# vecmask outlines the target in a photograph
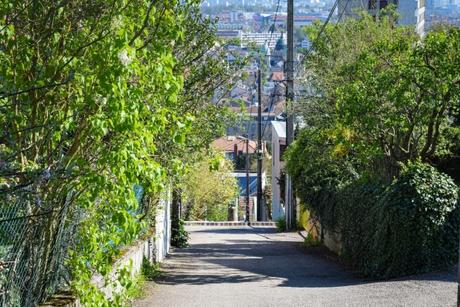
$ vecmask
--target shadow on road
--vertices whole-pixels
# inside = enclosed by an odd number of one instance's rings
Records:
[[[278,280],[278,287],[309,287],[313,288],[338,287],[376,283],[381,281],[370,280],[357,277],[355,273],[338,261],[336,257],[323,248],[304,248],[300,242],[282,240],[283,237],[271,236],[271,239],[263,235],[277,232],[275,228],[239,228],[231,229],[227,228],[219,229],[214,228],[204,230],[194,231],[202,236],[220,234],[220,239],[215,242],[193,244],[188,248],[174,251],[170,257],[174,260],[172,269],[157,283],[170,285],[183,284],[200,285],[220,283],[232,283],[251,282],[269,279]],[[450,282],[455,282],[455,270],[450,270],[445,272],[440,272],[414,276],[391,280],[396,281],[432,280]],[[253,240],[242,239],[246,234],[261,237]],[[221,234],[231,234],[225,237]]]

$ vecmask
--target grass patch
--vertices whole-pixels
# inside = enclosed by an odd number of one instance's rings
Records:
[[[312,234],[308,232],[306,237],[304,239],[303,245],[306,247],[314,247],[321,246],[321,242],[316,238],[314,238]]]
[[[148,259],[144,257],[142,265],[141,272],[146,281],[153,281],[160,277],[161,277],[162,273],[159,263],[152,264]]]
[[[285,216],[282,216],[276,220],[276,225],[278,232],[285,232],[286,230],[286,220]]]
[[[126,294],[126,295],[129,299],[130,303],[131,302],[135,299],[141,298],[145,296],[144,287],[146,279],[142,273],[138,273],[134,278],[133,281],[133,285],[127,289]]]

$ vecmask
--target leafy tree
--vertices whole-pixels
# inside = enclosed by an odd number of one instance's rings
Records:
[[[168,176],[173,187],[172,218],[172,244],[185,246],[187,237],[179,216],[179,208],[183,197],[180,182],[188,164],[194,164],[202,158],[202,149],[209,146],[212,141],[225,133],[225,127],[229,126],[234,120],[235,115],[228,107],[231,101],[228,97],[228,93],[238,79],[240,69],[246,60],[236,56],[236,61],[229,63],[226,56],[230,53],[226,45],[220,46],[216,34],[216,20],[203,16],[197,5],[182,6],[182,11],[184,15],[184,26],[187,30],[184,34],[184,38],[175,45],[174,56],[176,60],[175,72],[184,75],[184,84],[175,106],[176,115],[190,119],[186,138],[183,133],[177,142],[171,142],[170,136],[166,134],[157,140],[158,157],[164,165],[168,165]],[[172,130],[176,123],[172,121],[167,124]]]
[[[217,63],[219,57],[197,56],[212,45],[210,24],[197,15],[199,1],[162,0],[158,1],[24,1],[8,0],[0,3],[0,123],[0,200],[3,214],[14,212],[31,223],[21,240],[12,240],[17,255],[21,255],[19,266],[27,267],[26,278],[9,281],[11,285],[21,282],[20,305],[35,305],[52,291],[62,262],[55,252],[62,250],[72,279],[71,284],[85,305],[121,305],[119,297],[109,303],[90,281],[95,273],[109,277],[114,259],[120,255],[120,248],[130,243],[153,222],[156,201],[168,182],[167,175],[173,177],[181,173],[190,153],[199,148],[221,130],[225,109],[209,102],[215,82],[223,82],[227,67],[213,64],[208,71],[205,63]],[[133,187],[138,184],[143,187],[144,195],[140,209]]]
[[[188,205],[186,214],[192,220],[205,220],[218,221],[227,220],[229,204],[232,204],[238,195],[239,188],[235,177],[231,175],[233,168],[232,163],[226,159],[220,154],[214,154],[201,161],[196,163],[185,177],[183,183],[186,199]]]
[[[305,100],[305,117],[309,126],[323,130],[324,135],[334,142],[336,153],[355,155],[362,163],[369,163],[387,173],[389,177],[397,173],[397,163],[420,158],[424,161],[429,161],[438,154],[443,131],[452,123],[451,112],[458,109],[460,82],[455,72],[460,66],[460,56],[457,51],[460,43],[460,31],[454,27],[442,27],[432,30],[421,40],[410,27],[395,27],[391,14],[376,21],[370,16],[364,15],[359,19],[349,19],[337,25],[327,27],[324,34],[315,46],[315,51],[308,56],[305,63],[308,72],[306,78],[311,82],[313,95]],[[318,33],[319,27],[310,29],[313,38]]]
[[[329,25],[314,45],[314,50],[306,57],[304,78],[308,96],[302,97],[299,109],[306,124],[287,153],[287,170],[292,177],[297,194],[315,218],[319,219],[323,233],[340,235],[342,256],[364,274],[377,277],[391,277],[421,272],[452,264],[457,257],[458,245],[458,192],[452,180],[431,165],[440,157],[451,157],[456,154],[458,142],[455,118],[459,110],[460,80],[456,71],[460,70],[460,29],[448,26],[435,28],[422,38],[418,37],[410,27],[396,27],[391,11],[377,20],[364,13],[360,19],[349,19],[335,25]],[[319,23],[309,29],[312,38],[317,38],[320,29]]]

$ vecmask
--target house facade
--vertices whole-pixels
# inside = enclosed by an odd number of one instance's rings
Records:
[[[343,11],[343,17],[356,17],[359,10],[365,10],[374,15],[378,12],[377,11],[386,7],[391,4],[396,5],[399,16],[398,24],[403,25],[415,25],[415,31],[420,35],[424,35],[425,23],[425,0],[340,0],[338,9],[340,15]]]
[[[257,221],[257,194],[257,174],[253,163],[250,165],[248,174],[246,174],[246,141],[244,138],[233,136],[225,136],[212,141],[212,147],[224,152],[226,158],[233,162],[235,166],[232,176],[236,178],[239,188],[239,195],[237,199],[235,199],[235,215],[238,220],[246,220],[246,201],[247,194],[246,189],[248,180],[249,178],[249,217],[250,221]],[[250,156],[254,156],[257,149],[257,143],[249,139],[247,151]],[[265,189],[266,176],[264,171],[262,174],[262,189]]]
[[[285,215],[284,202],[284,195],[281,194],[285,190],[282,188],[284,163],[282,157],[284,153],[286,146],[286,123],[281,121],[271,121],[272,133],[272,200],[272,219],[277,220]]]

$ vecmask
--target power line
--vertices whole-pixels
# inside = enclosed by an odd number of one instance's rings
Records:
[[[271,109],[272,109],[274,105],[275,99],[278,96],[285,96],[283,95],[277,95],[277,86],[278,86],[275,82],[275,86],[273,92],[270,96],[271,100],[268,110],[268,117],[270,117],[272,112]],[[269,124],[267,121],[264,125],[264,129],[262,135],[262,139],[265,135],[265,133],[267,128]],[[275,114],[277,113],[273,112],[274,115],[277,115]]]
[[[320,29],[320,30],[314,41],[312,43],[308,49],[306,53],[299,61],[294,68],[294,71],[296,71],[295,78],[297,77],[297,69],[301,64],[303,59],[309,56],[312,51],[319,40],[320,36],[322,35],[331,19],[337,7],[340,0],[336,0],[333,5],[330,11],[326,20]],[[349,0],[347,0],[347,3],[345,7],[348,5]]]
[[[270,45],[272,40],[276,24],[276,20],[277,20],[280,7],[281,0],[279,0],[277,1],[276,10],[274,16],[273,21],[270,27],[269,28],[270,36],[265,40],[264,45],[268,45],[268,49],[270,49]],[[249,128],[250,124],[248,122],[247,129],[247,135],[249,135]],[[264,57],[267,56],[267,51],[264,51]],[[260,69],[260,55],[259,57],[259,61],[258,65]],[[254,81],[257,82],[257,79]],[[257,102],[260,103],[262,102]]]
[[[258,61],[258,67],[256,80],[257,82],[258,102],[257,137],[257,186],[257,220],[264,220],[266,215],[264,210],[262,206],[262,172],[262,140],[263,136],[261,126],[261,117],[262,119],[261,110],[262,107],[261,90],[262,75],[261,70],[261,56],[259,56]],[[269,29],[270,33],[268,41],[266,39],[265,45],[266,49],[264,49],[264,60],[270,50],[271,43],[273,35],[278,17],[278,14],[280,6],[280,0],[278,0],[275,15],[273,19],[273,22]],[[265,133],[265,127],[264,128],[264,135]],[[249,187],[247,184],[247,190]],[[249,206],[249,200],[248,203]]]
[[[338,6],[340,0],[336,0],[331,9],[325,22],[322,26],[315,40],[310,46],[307,52],[303,57],[304,58],[306,57],[312,52],[320,37],[324,32],[326,27],[329,23],[332,18],[333,15]],[[274,104],[275,100],[277,88],[276,84],[271,95],[269,96],[272,98],[269,106],[268,113],[268,117],[272,116],[271,115],[271,110]],[[345,12],[350,0],[347,0],[343,9],[341,12],[339,12],[337,23],[342,19],[343,15]],[[301,65],[302,61],[301,59],[294,69],[296,73],[295,77],[297,77],[298,70],[296,69]],[[265,123],[263,132],[262,136],[264,138],[268,124],[269,123]],[[281,1],[278,1],[278,6],[280,2]],[[276,16],[274,20],[276,21]],[[278,12],[278,7],[277,10]]]
[[[308,57],[313,50],[318,41],[320,37],[324,32],[326,27],[329,23],[333,15],[339,4],[339,0],[336,0],[333,5],[324,24],[322,26],[317,36],[313,42],[310,46],[307,52],[303,57],[304,58]],[[270,37],[264,43],[270,45],[272,40],[278,16],[280,5],[281,0],[278,0],[274,19],[270,28]],[[338,21],[340,21],[348,5],[350,0],[347,0],[343,10],[339,14]],[[302,61],[301,59],[295,66],[294,70],[298,74],[297,68],[301,65]],[[275,98],[276,92],[277,87],[275,86],[273,92],[270,96]],[[274,103],[274,99],[272,99],[269,109],[269,116],[271,112],[270,111]],[[265,127],[263,135],[265,135],[266,127],[269,124],[265,124]],[[249,124],[247,129],[249,133]],[[297,74],[294,76],[297,77]]]
[[[298,73],[297,67],[298,68],[301,64],[303,59],[307,58],[310,55],[322,34],[323,34],[326,28],[326,27],[332,18],[333,14],[335,11],[338,5],[340,0],[336,0],[325,22],[322,26],[318,34],[315,39],[310,46],[306,53],[302,57],[296,65],[294,69],[295,73],[296,71],[295,77],[297,77]],[[342,18],[347,8],[350,1],[351,0],[347,0],[341,12],[339,10],[339,14],[338,17],[335,28],[336,27]]]
[[[268,49],[270,49],[270,45],[273,38],[273,35],[278,17],[281,1],[282,0],[278,0],[277,2],[276,9],[274,16],[273,21],[270,27],[269,28],[270,36],[265,40],[264,45],[268,45]],[[247,138],[248,136],[249,138],[249,134],[251,123],[250,125],[250,120],[248,120],[246,131]],[[267,56],[267,52],[265,49],[264,56],[264,57]],[[260,56],[259,58],[259,69],[260,67]],[[258,101],[258,103],[261,103],[261,101]],[[255,81],[257,82],[257,78]]]
[[[270,33],[270,35],[268,41],[268,45],[267,43],[267,39],[265,42],[269,49],[270,47],[271,41],[273,37],[274,29],[275,31],[276,22],[278,18],[278,15],[280,7],[280,0],[278,0],[277,3],[276,9],[272,24],[269,29]],[[271,113],[271,109],[273,106],[274,100],[274,94],[273,94],[269,96],[273,98],[273,99],[272,99],[268,109],[269,113],[269,117]],[[264,125],[264,129],[262,134],[262,138],[264,137],[266,129],[268,124],[266,122]],[[276,84],[274,88],[275,94],[276,92]],[[265,56],[267,55],[265,52]],[[260,102],[257,103],[261,103],[261,100]],[[260,61],[259,64],[260,66]]]
[[[331,20],[333,15],[339,4],[339,0],[336,0],[333,5],[330,11],[326,20],[322,26],[317,36],[310,46],[306,54],[302,58],[296,65],[294,71],[296,72],[295,77],[299,74],[297,69],[301,64],[303,59],[309,56],[313,50],[319,39],[324,32],[327,26]],[[280,6],[280,0],[277,1],[276,11],[273,20],[272,24],[269,29],[270,35],[268,39],[266,39],[265,44],[269,43],[268,46],[270,46],[275,28]],[[270,97],[272,98],[269,107],[268,112],[269,110],[269,116],[271,116],[271,110],[273,107],[275,100],[277,87],[276,84]],[[350,0],[347,0],[343,10],[339,14],[338,21],[340,21],[348,5]],[[263,132],[262,137],[264,137],[267,129],[268,123],[265,123]],[[250,123],[248,123],[247,128],[247,135],[249,135]],[[265,56],[267,55],[265,52]]]
[[[312,51],[315,44],[324,31],[327,25],[330,21],[336,8],[337,8],[339,1],[340,0],[336,0],[328,15],[328,16],[319,33],[315,40],[316,41],[312,44],[304,57],[308,56]],[[269,108],[269,112],[268,116],[272,115],[271,114],[271,109],[273,106],[275,100],[274,97],[279,96],[276,94],[277,88],[276,84],[271,95],[269,96],[272,98],[271,101]],[[340,20],[345,11],[347,6],[348,6],[349,0],[347,0],[344,9],[341,13],[339,17],[339,21]],[[265,134],[268,123],[265,123],[264,131],[262,135],[262,138]],[[301,61],[299,61],[295,68],[296,68],[300,65]],[[281,1],[278,1],[278,6],[280,2]]]
[[[275,29],[276,23],[278,16],[280,5],[280,0],[278,0],[277,3],[276,11],[275,12],[275,16],[273,20],[273,22],[269,29],[270,33],[269,41],[268,43],[268,47],[270,46],[271,40]]]
[[[310,47],[305,55],[300,59],[295,68],[295,73],[296,71],[295,77],[297,77],[299,72],[300,71],[296,69],[302,64],[303,59],[304,59],[310,55],[319,39],[322,34],[323,34],[326,27],[330,20],[332,15],[331,15],[335,10],[340,0],[336,0],[336,1],[330,12],[328,17],[326,21],[322,26],[315,40],[310,46]],[[343,8],[343,10],[338,12],[338,17],[334,29],[337,29],[338,25],[342,18],[349,4],[350,0],[347,0]]]

